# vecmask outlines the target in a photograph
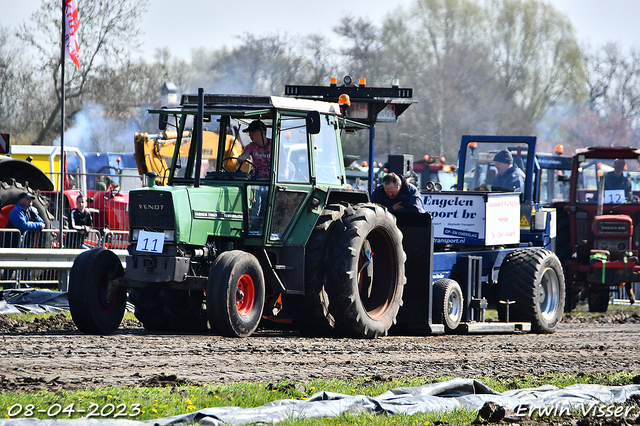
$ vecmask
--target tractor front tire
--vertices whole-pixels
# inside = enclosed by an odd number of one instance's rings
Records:
[[[396,226],[395,217],[386,209],[378,205],[366,203],[354,206],[353,210],[346,212],[339,226],[334,230],[329,246],[327,261],[330,273],[330,280],[326,288],[329,299],[329,308],[336,321],[336,330],[347,336],[358,338],[375,338],[386,334],[395,322],[402,300],[405,277],[404,273],[406,257],[402,247],[402,234]]]
[[[70,311],[74,322],[80,331],[86,334],[96,334],[105,335],[112,334],[119,326],[123,317],[126,306],[126,288],[119,285],[119,279],[125,275],[120,259],[111,251],[102,249],[93,249],[82,253],[76,258],[70,272],[68,297]]]
[[[207,284],[206,295],[207,314],[211,328],[220,335],[231,337],[249,337],[257,328],[261,319],[265,298],[265,286],[264,277],[259,262],[252,254],[238,250],[231,250],[223,253],[217,258],[212,266]]]
[[[588,306],[589,312],[600,313],[607,312],[610,296],[609,287],[600,288],[596,287],[595,288],[591,287],[590,286],[588,296]]]

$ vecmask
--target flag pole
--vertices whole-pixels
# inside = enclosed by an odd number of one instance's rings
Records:
[[[59,224],[58,243],[59,248],[63,248],[63,240],[64,198],[64,139],[65,117],[65,63],[66,59],[65,55],[66,27],[66,0],[61,0],[62,6],[62,17],[61,24],[62,28],[61,49],[61,127],[60,150],[60,159],[59,192],[58,198],[59,204]]]

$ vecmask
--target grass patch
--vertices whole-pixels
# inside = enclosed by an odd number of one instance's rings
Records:
[[[64,311],[41,313],[27,313],[7,314],[5,316],[13,319],[17,321],[28,322],[33,322],[36,318],[41,319],[46,319],[52,316],[58,315],[62,314],[70,320],[72,320],[71,314],[69,310],[64,310]],[[134,314],[130,312],[125,312],[123,320],[137,320]]]
[[[204,408],[234,406],[243,407],[257,407],[273,401],[285,399],[303,400],[320,391],[354,395],[377,396],[391,389],[402,387],[413,387],[452,379],[448,376],[435,379],[416,378],[412,379],[389,379],[382,377],[369,377],[351,381],[320,379],[298,383],[287,381],[264,383],[241,383],[225,385],[209,385],[162,387],[146,387],[142,386],[119,388],[110,387],[75,391],[60,390],[55,392],[41,391],[34,393],[0,393],[0,418],[30,417],[44,419],[62,419],[86,417],[146,420],[190,413]],[[626,385],[632,383],[634,374],[621,374],[606,375],[596,374],[531,376],[527,375],[505,378],[476,378],[481,382],[500,392],[522,388],[532,388],[547,384],[563,387],[579,383],[610,385]],[[446,413],[423,413],[410,416],[404,415],[391,416],[370,414],[354,415],[348,414],[320,420],[323,425],[353,425],[360,424],[383,425],[431,425],[441,423],[469,425],[476,417],[476,413],[468,410],[458,410]],[[306,425],[317,424],[319,419],[311,420],[290,420],[280,424],[289,425]]]
[[[577,305],[575,309],[571,313],[571,315],[580,316],[594,316],[613,315],[619,313],[625,313],[629,315],[640,314],[640,302],[636,302],[635,304],[631,305],[617,305],[609,304],[608,308],[606,313],[592,313],[588,311],[588,303],[581,303]]]

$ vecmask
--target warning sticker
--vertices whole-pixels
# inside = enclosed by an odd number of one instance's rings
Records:
[[[530,223],[526,215],[522,215],[520,222],[520,227],[530,227]]]

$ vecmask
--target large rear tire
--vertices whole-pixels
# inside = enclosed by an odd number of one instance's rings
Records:
[[[562,267],[556,255],[551,251],[544,249],[520,249],[509,253],[505,258],[500,268],[498,280],[498,297],[502,300],[508,300],[516,303],[509,305],[498,303],[498,313],[501,321],[506,321],[506,310],[509,309],[509,320],[514,321],[530,322],[533,331],[540,333],[553,333],[561,321],[565,302],[565,285]]]
[[[129,296],[131,301],[135,307],[134,315],[143,325],[144,329],[155,332],[168,331],[173,331],[171,325],[163,313],[164,309],[164,305],[160,297],[160,291],[156,289],[136,289],[130,289]]]
[[[325,288],[327,280],[327,273],[325,265],[329,242],[336,224],[340,221],[347,207],[341,204],[326,206],[313,230],[305,248],[305,295],[285,295],[285,306],[288,313],[292,316],[293,324],[303,335],[324,337],[332,335],[335,324],[335,320],[329,309],[329,299]]]
[[[143,324],[144,328],[150,331],[177,332],[208,332],[207,315],[203,307],[205,300],[204,294],[200,291],[174,290],[167,289],[163,290],[151,289],[132,289],[129,296],[135,307],[135,316]]]
[[[222,336],[235,337],[248,337],[255,331],[259,324],[264,306],[265,294],[265,285],[262,270],[258,261],[252,254],[237,250],[221,253],[212,266],[207,284],[206,298],[208,319],[212,329]]]
[[[330,272],[330,283],[326,288],[330,301],[329,308],[336,321],[336,330],[348,336],[359,338],[373,338],[387,334],[390,327],[395,324],[398,311],[402,303],[402,297],[405,280],[404,267],[406,257],[402,247],[402,234],[396,226],[395,217],[383,207],[373,204],[360,204],[344,215],[340,226],[336,227],[329,245],[327,260]]]
[[[459,285],[456,281],[449,279],[440,279],[433,284],[433,322],[444,324],[446,332],[454,332],[460,324],[462,316],[464,305],[463,293]]]
[[[76,258],[70,272],[69,283],[69,306],[72,317],[79,330],[87,334],[98,334],[105,335],[112,334],[118,327],[123,317],[126,306],[126,288],[120,285],[119,279],[124,276],[124,270],[118,257],[112,251],[101,249],[93,249],[82,253]]]

